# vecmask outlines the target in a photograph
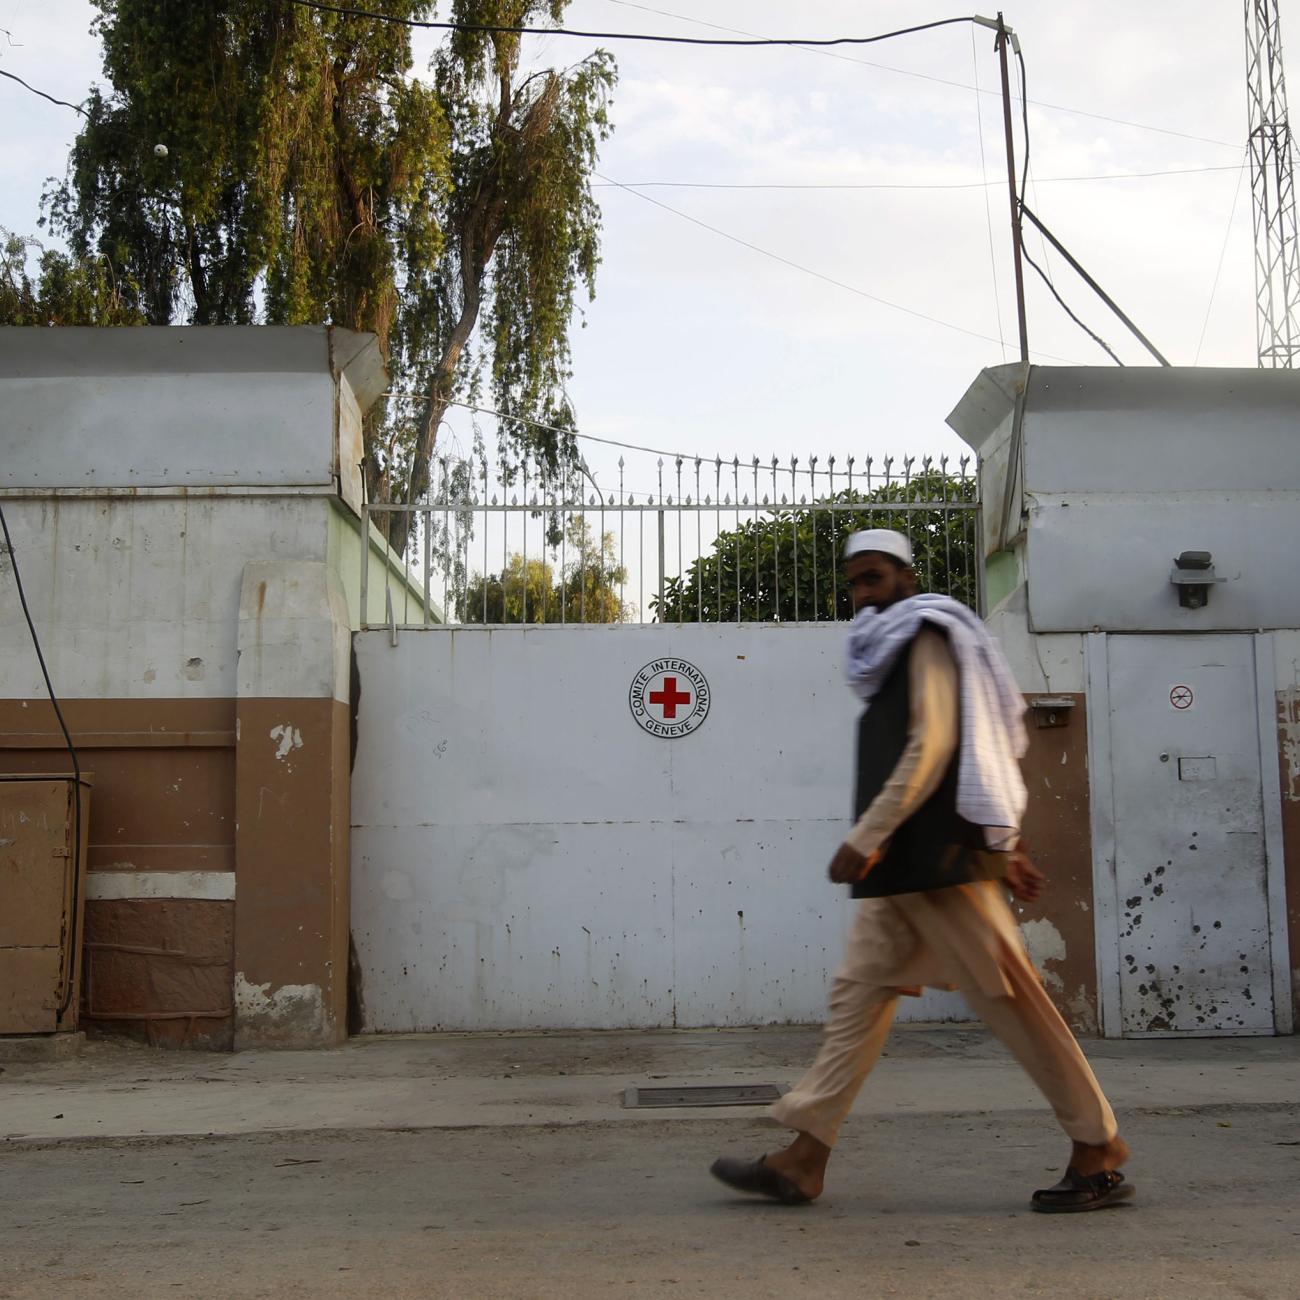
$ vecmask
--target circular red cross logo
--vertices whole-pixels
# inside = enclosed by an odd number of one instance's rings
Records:
[[[709,686],[703,674],[695,665],[680,659],[667,657],[649,662],[635,675],[629,695],[629,704],[635,720],[647,733],[663,738],[675,738],[687,735],[701,725],[708,712],[710,701]]]
[[[1177,710],[1186,710],[1191,706],[1194,700],[1194,694],[1190,687],[1183,685],[1177,685],[1170,691],[1170,703]]]

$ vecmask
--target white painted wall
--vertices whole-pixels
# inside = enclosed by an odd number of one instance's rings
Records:
[[[1291,1029],[1281,808],[1300,788],[1300,746],[1288,722],[1281,737],[1281,782],[1275,757],[1276,709],[1293,704],[1300,682],[1300,585],[1294,581],[1294,555],[1300,547],[1300,376],[1283,371],[1164,368],[1059,368],[1006,365],[981,372],[948,420],[979,454],[986,543],[999,555],[998,594],[1012,588],[988,614],[988,625],[1004,646],[1020,687],[1027,692],[1087,693],[1098,963],[1103,1029],[1119,1034],[1121,929],[1115,881],[1125,868],[1124,847],[1169,840],[1150,869],[1175,862],[1191,836],[1166,766],[1147,764],[1146,742],[1160,728],[1135,722],[1136,707],[1108,682],[1108,644],[1148,646],[1155,664],[1177,665],[1214,631],[1258,632],[1251,655],[1237,658],[1231,721],[1251,729],[1260,748],[1250,776],[1262,819],[1240,835],[1259,852],[1238,854],[1229,874],[1200,881],[1207,894],[1194,900],[1201,912],[1215,889],[1239,905],[1222,909],[1233,949],[1260,961],[1261,914],[1268,916],[1275,1018],[1257,1001],[1250,1014],[1282,1033]],[[1169,579],[1175,555],[1184,550],[1210,550],[1219,576],[1206,609],[1182,609]],[[1255,1023],[1224,995],[1220,1029]],[[1153,668],[1158,720],[1167,722],[1169,681]],[[1198,944],[1180,930],[1181,912],[1158,942]],[[1228,744],[1226,722],[1218,740],[1196,740],[1197,753]],[[1186,883],[1165,900],[1191,911]],[[1182,633],[1157,637],[1102,635],[1115,633]],[[1118,898],[1142,893],[1129,879]],[[1217,859],[1197,848],[1199,868]],[[1244,797],[1230,788],[1223,798],[1240,804]],[[1160,970],[1155,959],[1136,978]]]
[[[58,329],[0,329],[0,403],[5,412],[5,456],[0,463],[0,488],[95,488],[108,487],[330,484],[335,471],[335,383],[331,374],[329,334],[325,328],[156,327],[133,330]]]
[[[1067,694],[1083,693],[1085,689],[1084,636],[1077,634],[1035,634],[1031,632],[1028,620],[1026,587],[1022,584],[986,616],[986,626],[1003,650],[1018,687],[1024,693]]]
[[[346,565],[354,593],[360,574],[359,506],[362,417],[387,382],[373,335],[317,327],[149,327],[131,330],[2,328],[0,335],[0,487],[20,571],[56,689],[65,698],[234,697],[241,585],[247,565],[307,561]],[[10,556],[0,546],[0,698],[41,697],[45,690],[17,600]],[[282,649],[307,695],[303,664],[290,646]],[[382,576],[387,562],[381,552],[372,565]]]
[[[1141,632],[1203,632],[1300,627],[1300,585],[1293,580],[1294,556],[1300,548],[1300,375],[1290,371],[1195,368],[1031,367],[1012,365],[982,371],[948,421],[980,454],[985,534],[992,549],[1013,544],[1023,529],[1029,535],[1016,547],[1028,586],[1028,623],[1038,633]],[[1183,609],[1169,580],[1175,555],[1187,550],[1212,551],[1217,577],[1207,608]],[[1008,476],[1016,396],[1023,386],[1023,469]]]
[[[856,703],[840,676],[842,627],[761,625],[424,631],[402,633],[394,649],[385,630],[355,636],[361,683],[358,754],[353,777],[353,930],[362,966],[366,1027],[374,1031],[748,1024],[819,1021],[851,908],[844,890],[826,881],[826,864],[849,824]],[[708,718],[694,734],[672,741],[648,736],[633,721],[627,695],[637,669],[663,654],[687,659],[703,670],[713,691]],[[912,1019],[965,1013],[958,998],[935,994],[902,1005]]]
[[[55,687],[62,698],[229,698],[235,696],[241,584],[247,563],[325,559],[331,505],[317,496],[159,497],[155,496],[10,498],[4,506],[29,603]],[[41,698],[45,690],[13,587],[9,558],[0,547],[0,698]]]
[[[361,418],[386,384],[374,336],[321,327],[220,327],[0,329],[0,451],[0,490],[80,490],[165,487],[334,487],[355,510],[361,507]]]

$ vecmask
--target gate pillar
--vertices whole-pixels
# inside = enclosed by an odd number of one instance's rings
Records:
[[[235,1046],[315,1047],[339,1043],[346,1035],[349,912],[350,694],[350,632],[346,600],[338,577],[322,562],[250,562],[243,571],[238,636],[236,767]]]

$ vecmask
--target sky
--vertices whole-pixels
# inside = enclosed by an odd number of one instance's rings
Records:
[[[575,335],[571,397],[583,432],[691,455],[778,458],[961,455],[965,449],[943,420],[982,367],[1017,357],[1001,106],[998,89],[993,33],[963,24],[856,49],[729,49],[610,42],[621,72],[612,109],[615,130],[599,158],[605,233],[596,297]],[[1242,5],[1221,0],[1091,0],[1087,5],[1021,0],[1005,17],[1020,37],[1029,76],[1030,205],[1174,363],[1248,367],[1256,363],[1250,183],[1243,173],[1247,129]],[[565,22],[575,28],[708,36],[710,25],[765,37],[866,35],[963,12],[941,3],[824,1],[796,6],[763,0],[571,0]],[[61,98],[78,101],[102,74],[85,0],[0,0],[0,67]],[[0,112],[9,126],[0,158],[0,226],[34,234],[45,179],[61,173],[79,118],[0,79]],[[1026,267],[1031,356],[1044,364],[1110,363]],[[1152,360],[1061,261],[1030,233],[1026,244],[1073,308],[1131,365]],[[597,42],[548,36],[529,41],[529,59],[571,63]],[[651,487],[653,458],[627,453],[629,486]],[[620,452],[591,443],[587,458],[608,484]],[[1282,36],[1300,42],[1300,0],[1282,0]],[[471,417],[452,415],[449,445],[469,442]],[[425,67],[436,38],[418,33],[416,71]],[[1157,171],[1182,174],[1078,180]]]

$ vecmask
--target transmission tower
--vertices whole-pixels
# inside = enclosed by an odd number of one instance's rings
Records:
[[[1257,301],[1257,348],[1260,367],[1294,368],[1300,360],[1300,240],[1298,236],[1291,133],[1288,119],[1277,0],[1245,0],[1250,165],[1253,191]]]

